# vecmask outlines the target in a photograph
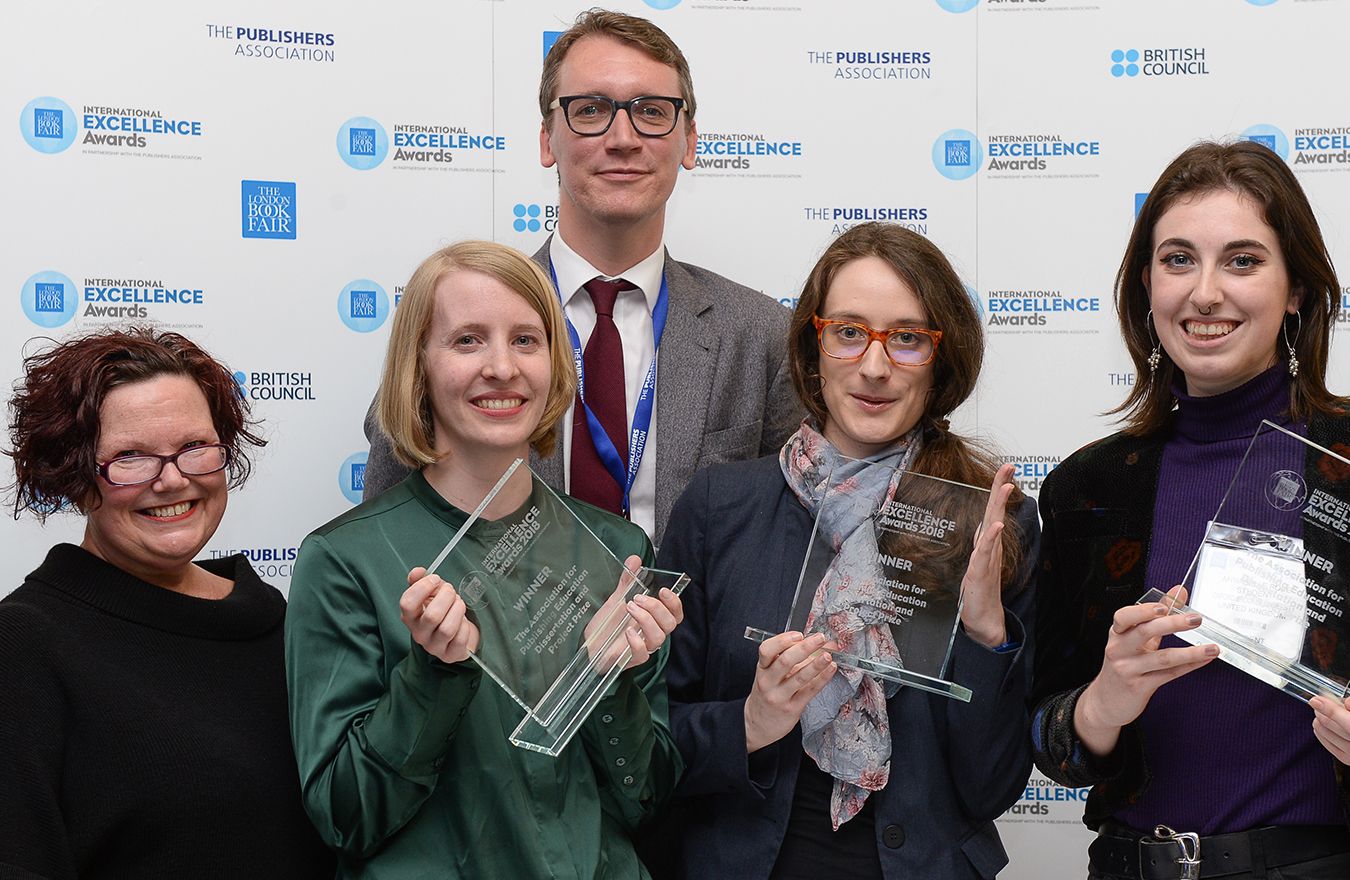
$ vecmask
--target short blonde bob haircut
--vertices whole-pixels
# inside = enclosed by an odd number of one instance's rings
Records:
[[[378,424],[391,440],[395,457],[406,466],[417,468],[436,462],[443,456],[435,450],[435,436],[422,354],[435,309],[435,289],[444,277],[456,271],[474,271],[490,276],[521,296],[541,318],[547,337],[551,371],[548,396],[542,418],[530,437],[530,446],[539,456],[550,456],[556,447],[558,423],[572,402],[576,392],[575,370],[560,303],[550,279],[536,263],[515,249],[495,242],[470,240],[452,244],[433,253],[419,265],[406,286],[394,316],[377,403]]]

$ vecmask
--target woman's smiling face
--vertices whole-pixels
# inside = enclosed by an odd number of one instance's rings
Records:
[[[1228,190],[1216,190],[1178,201],[1162,214],[1153,230],[1153,256],[1143,282],[1149,291],[1154,324],[1161,345],[1185,377],[1187,393],[1193,396],[1214,396],[1242,385],[1275,363],[1284,319],[1298,309],[1302,293],[1293,288],[1276,231],[1266,222],[1262,208],[1248,196]]]

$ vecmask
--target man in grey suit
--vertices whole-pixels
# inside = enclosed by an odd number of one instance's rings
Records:
[[[566,416],[556,454],[531,463],[542,479],[579,497],[629,516],[658,543],[674,502],[696,470],[711,463],[750,458],[778,450],[803,416],[788,374],[786,340],[789,313],[770,298],[706,270],[671,259],[664,247],[664,214],[680,168],[693,169],[696,143],[695,102],[687,60],[670,38],[650,21],[618,13],[591,9],[558,39],[545,61],[540,88],[542,165],[559,169],[559,214],[556,232],[533,257],[555,279],[572,334],[573,349],[585,373],[582,399]],[[373,406],[365,425],[371,448],[365,476],[366,501],[408,474],[373,419]]]

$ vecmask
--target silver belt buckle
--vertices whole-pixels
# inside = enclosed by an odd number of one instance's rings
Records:
[[[1177,843],[1181,849],[1182,855],[1176,861],[1180,868],[1179,880],[1201,880],[1200,867],[1201,861],[1200,852],[1199,835],[1193,832],[1179,833],[1167,826],[1159,824],[1155,828],[1153,834],[1154,838],[1161,841],[1171,841]]]

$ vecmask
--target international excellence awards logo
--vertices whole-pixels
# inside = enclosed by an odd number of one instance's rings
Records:
[[[74,316],[78,299],[78,290],[70,278],[59,272],[48,270],[34,274],[26,280],[21,290],[21,304],[27,318],[38,327],[55,328],[68,323]]]
[[[339,316],[345,325],[354,332],[365,333],[371,332],[381,327],[388,317],[390,309],[389,297],[381,285],[370,279],[358,279],[347,284],[340,293],[337,304]]]
[[[20,130],[27,144],[38,152],[49,154],[59,153],[69,148],[74,141],[79,126],[72,108],[59,98],[46,96],[34,99],[25,106],[20,116]]]
[[[242,237],[247,238],[278,239],[294,240],[297,236],[296,215],[297,199],[296,182],[249,180],[241,180],[241,193]]]
[[[368,458],[368,452],[362,451],[351,455],[344,460],[339,470],[338,479],[339,488],[345,498],[353,504],[361,504],[364,489],[365,477]]]
[[[339,155],[346,164],[358,170],[369,170],[381,164],[387,157],[390,145],[387,133],[379,122],[369,117],[355,117],[348,120],[339,128],[336,145]]]
[[[934,143],[932,150],[932,161],[938,172],[949,179],[956,180],[966,179],[978,173],[983,161],[983,149],[979,140],[972,132],[962,129],[952,129],[941,134]]]

